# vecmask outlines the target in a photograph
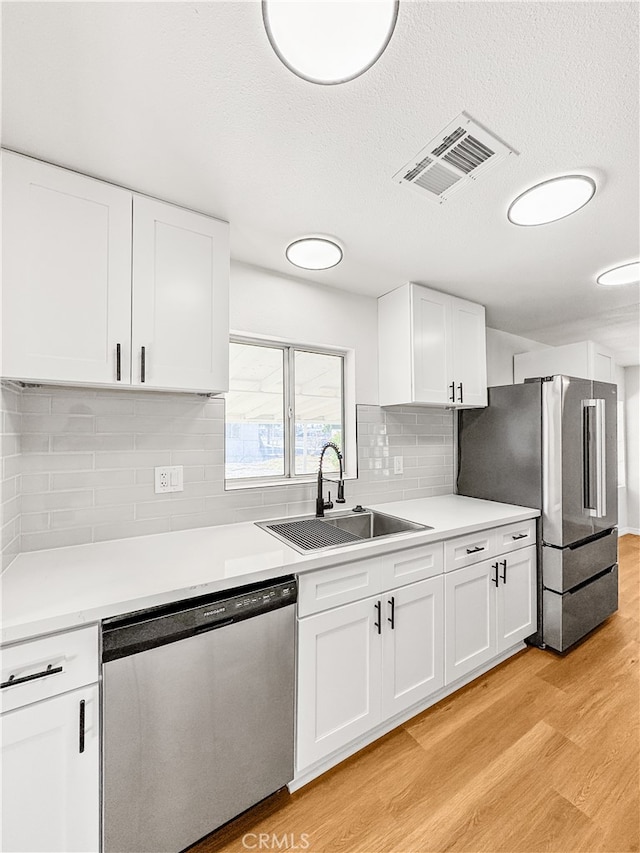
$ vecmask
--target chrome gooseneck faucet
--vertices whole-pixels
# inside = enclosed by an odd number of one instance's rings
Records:
[[[333,508],[333,504],[331,500],[331,492],[326,502],[323,497],[323,480],[329,482],[337,483],[338,488],[337,492],[336,503],[345,503],[343,475],[343,457],[341,452],[336,444],[332,442],[328,442],[323,447],[320,454],[318,473],[318,487],[316,503],[316,517],[320,518],[324,517],[324,510]],[[339,480],[337,481],[324,477],[322,473],[322,466],[324,454],[328,449],[333,449],[337,456],[339,463]]]

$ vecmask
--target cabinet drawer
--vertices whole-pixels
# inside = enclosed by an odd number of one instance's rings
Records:
[[[98,638],[98,627],[96,625],[82,629],[44,637],[14,645],[3,647],[2,653],[0,705],[3,713],[90,683],[97,682],[99,673]],[[6,685],[10,680],[18,683]],[[46,674],[50,668],[51,674]]]
[[[496,529],[490,529],[477,532],[445,541],[444,546],[444,571],[448,572],[492,557],[497,553],[496,546]]]
[[[375,558],[348,563],[300,575],[298,587],[298,615],[303,616],[329,609],[336,606],[356,601],[382,591],[382,558]]]
[[[535,544],[536,540],[536,526],[535,519],[530,519],[525,521],[500,527],[495,530],[496,538],[496,553],[500,554],[515,550]]]
[[[387,590],[431,577],[442,573],[444,560],[442,542],[411,548],[383,556],[383,589]]]
[[[617,563],[617,548],[618,538],[615,528],[611,533],[590,541],[565,548],[558,548],[542,545],[542,571],[544,588],[560,593],[564,593],[585,582],[595,575]]]
[[[618,609],[618,566],[614,565],[589,583],[580,586],[574,591],[561,594],[545,589],[543,593],[543,610],[544,640],[546,645],[562,653],[600,624]]]

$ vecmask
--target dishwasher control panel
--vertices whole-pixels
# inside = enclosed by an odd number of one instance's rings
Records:
[[[239,619],[257,615],[266,610],[272,610],[295,602],[297,590],[295,580],[275,585],[271,584],[267,589],[253,589],[247,593],[242,593],[233,597],[211,603],[195,611],[194,616],[197,625],[207,624],[213,622],[217,624],[230,622]]]
[[[197,597],[104,620],[102,624],[102,663],[137,653],[209,630],[213,630],[293,604],[297,601],[297,582],[292,576],[271,581]]]

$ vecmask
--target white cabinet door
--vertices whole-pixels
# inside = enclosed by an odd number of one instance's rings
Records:
[[[90,853],[99,851],[99,759],[98,686],[93,685],[9,712],[2,716],[2,771],[4,783],[2,790],[2,848],[7,851],[36,851],[50,853]],[[80,702],[84,701],[84,745],[81,753],[80,730]]]
[[[536,546],[530,546],[498,558],[499,572],[499,583],[497,599],[497,653],[505,650],[534,633],[537,623],[536,556]]]
[[[378,617],[377,598],[370,598],[299,620],[298,626],[298,673],[296,766],[300,770],[312,764],[365,733],[379,723],[381,718],[381,638],[376,624]]]
[[[492,568],[492,561],[485,561],[445,574],[445,683],[449,684],[497,655],[495,622],[496,600],[494,580],[496,569]]]
[[[132,383],[155,388],[209,392],[228,390],[228,337],[229,225],[225,223],[151,199],[135,195],[134,199],[133,240],[133,324],[132,344],[133,356]]]
[[[444,686],[444,605],[443,576],[438,576],[394,590],[382,595],[383,636],[383,719],[389,718],[415,704]]]
[[[120,373],[123,382],[129,383],[131,248],[131,192],[39,161],[3,152],[3,357],[2,372],[5,377],[34,381],[50,381],[95,384],[114,384],[117,380],[117,348],[120,344]]]
[[[487,406],[486,340],[485,317],[485,310],[483,306],[454,297],[451,307],[453,350],[451,381],[455,382],[455,401],[458,406]]]
[[[485,310],[483,306],[415,284],[410,283],[380,298],[378,304],[379,400],[381,405],[419,404],[452,407],[486,406],[487,402]]]
[[[419,286],[412,286],[412,334],[413,356],[413,401],[417,403],[427,403],[439,405],[446,405],[452,401],[452,390],[450,384],[454,380],[450,377],[452,348],[450,307],[451,297]]]

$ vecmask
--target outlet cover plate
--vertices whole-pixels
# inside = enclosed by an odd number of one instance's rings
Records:
[[[176,466],[169,466],[155,467],[155,494],[171,492],[178,492],[184,490],[183,481],[183,466],[180,465]]]

